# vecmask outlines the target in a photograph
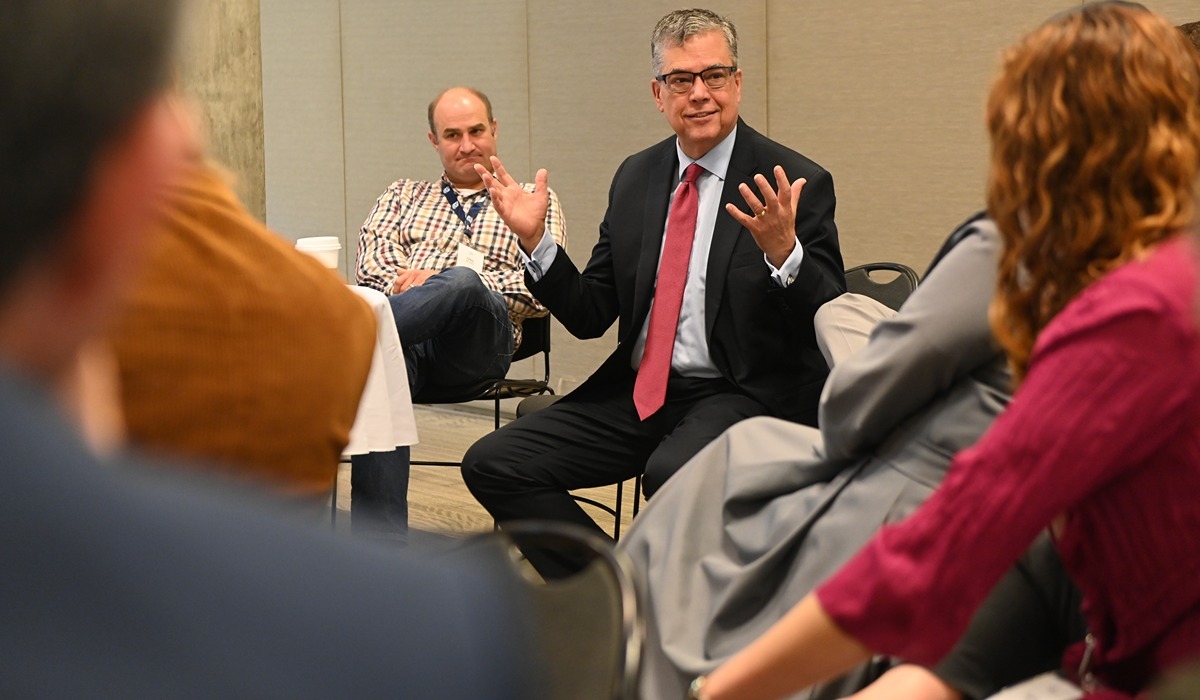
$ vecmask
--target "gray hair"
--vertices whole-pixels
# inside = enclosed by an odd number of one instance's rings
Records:
[[[437,95],[429,104],[427,110],[427,117],[430,131],[433,135],[436,141],[439,137],[437,130],[434,123],[434,112],[437,105],[448,92],[459,89],[465,90],[480,100],[485,106],[489,126],[494,120],[492,106],[488,97],[481,91],[471,87],[464,86],[447,88]]]
[[[665,16],[658,22],[653,31],[651,44],[653,76],[662,74],[665,49],[683,45],[686,40],[696,35],[717,31],[722,33],[734,65],[738,62],[737,34],[733,23],[710,10],[702,9],[685,9],[672,12]]]
[[[3,0],[0,4],[0,142],[0,264],[0,291],[4,291],[34,255],[57,244],[65,233],[66,223],[80,206],[98,157],[145,104],[168,88],[181,0]]]

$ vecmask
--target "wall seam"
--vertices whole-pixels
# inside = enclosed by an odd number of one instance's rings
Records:
[[[340,122],[342,157],[342,222],[345,253],[342,257],[343,272],[347,279],[355,279],[349,271],[350,265],[350,226],[348,220],[348,203],[349,189],[348,182],[346,104],[345,94],[346,76],[344,46],[343,8],[341,0],[337,0],[338,26],[337,34],[338,39]],[[355,239],[355,258],[357,257],[357,243]]]
[[[527,136],[527,156],[531,171],[529,176],[532,181],[537,168],[534,162],[533,127],[532,72],[532,44],[530,26],[530,20],[531,0],[525,0],[525,25],[526,47],[526,82],[527,120],[526,124]]]
[[[534,160],[534,129],[533,124],[534,118],[532,92],[533,88],[532,73],[532,42],[530,17],[532,0],[524,0],[525,18],[526,56],[525,64],[526,68],[526,83],[525,87],[528,117],[526,121],[527,139],[527,160],[530,170],[528,177],[530,182],[535,181],[535,174],[538,168]],[[536,365],[541,354],[536,357],[530,359],[530,364]],[[549,376],[549,364],[547,359],[544,369]]]
[[[771,126],[771,99],[772,93],[770,79],[771,62],[770,57],[770,41],[769,30],[770,0],[764,0],[764,17],[763,21],[764,39],[764,66],[763,73],[766,114],[765,118],[764,133],[772,137]]]

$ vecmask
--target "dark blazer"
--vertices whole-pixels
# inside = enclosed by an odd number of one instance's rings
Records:
[[[815,425],[817,403],[828,369],[815,341],[812,316],[820,305],[844,292],[844,272],[834,220],[835,198],[831,175],[810,159],[761,135],[739,120],[708,261],[705,318],[709,351],[717,368],[732,385],[764,404],[774,415]],[[628,372],[632,349],[650,307],[669,202],[679,176],[674,136],[624,160],[614,176],[610,191],[608,208],[589,262],[581,273],[560,247],[555,261],[538,282],[526,274],[528,289],[578,338],[599,337],[619,318],[619,346],[586,383],[605,380],[623,369]],[[797,208],[796,233],[805,254],[796,280],[784,289],[772,281],[764,257],[750,233],[723,210],[728,201],[745,210],[745,201],[736,189],[745,182],[756,192],[753,176],[761,173],[774,184],[773,166],[781,164],[790,180],[808,179]]]
[[[502,563],[479,552],[457,555],[377,550],[330,534],[327,527],[301,527],[200,479],[183,479],[177,471],[144,468],[127,459],[100,460],[92,456],[38,388],[0,372],[0,490],[6,503],[0,511],[0,652],[0,698],[286,698],[387,697],[527,700],[541,695],[531,685],[529,619]]]

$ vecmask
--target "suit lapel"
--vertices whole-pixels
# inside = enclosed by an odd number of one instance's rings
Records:
[[[706,336],[711,340],[715,319],[723,297],[727,274],[737,242],[742,235],[750,236],[736,220],[725,211],[725,204],[732,203],[738,208],[745,209],[745,200],[738,191],[740,183],[747,183],[753,191],[758,191],[752,179],[756,164],[751,143],[753,131],[739,119],[734,146],[730,159],[715,222],[707,269],[705,312]]]
[[[648,175],[646,205],[642,228],[643,234],[635,281],[633,327],[639,328],[646,315],[654,290],[656,274],[671,194],[677,182],[678,170],[674,139],[668,139],[663,145],[661,157],[655,164]]]

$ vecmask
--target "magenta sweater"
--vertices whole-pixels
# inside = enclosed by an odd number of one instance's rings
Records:
[[[1146,260],[1125,265],[1089,287],[1068,305],[1041,334],[1033,351],[1027,377],[1005,412],[975,447],[959,454],[939,491],[909,520],[883,531],[816,593],[823,606],[841,628],[875,650],[927,664],[940,660],[965,628],[974,609],[1040,530],[1057,522],[1058,546],[1068,570],[1084,593],[1084,614],[1099,648],[1092,668],[1109,686],[1131,694],[1140,691],[1154,675],[1183,658],[1200,655],[1200,338],[1197,333],[1197,259],[1189,237],[1159,246]]]

